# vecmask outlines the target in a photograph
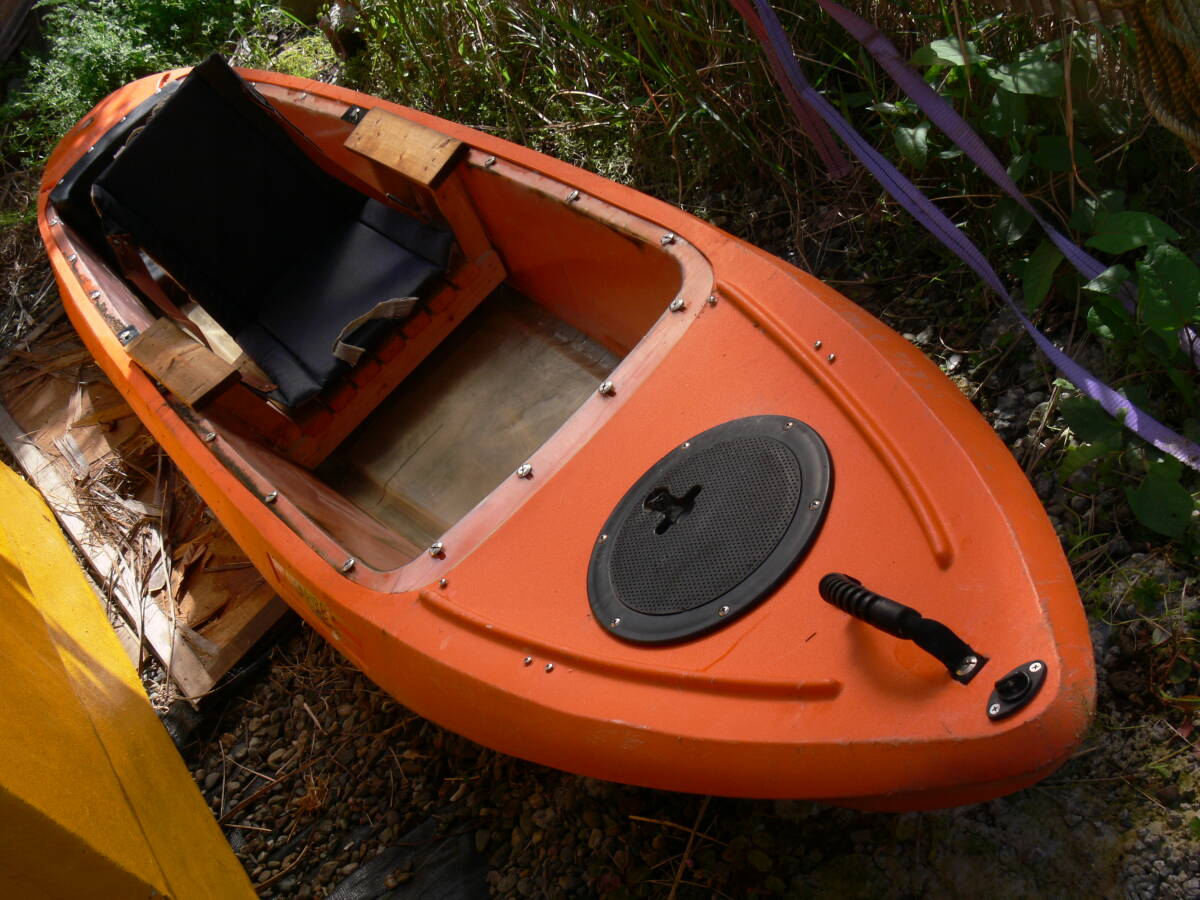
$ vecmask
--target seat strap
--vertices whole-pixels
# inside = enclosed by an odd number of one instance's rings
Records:
[[[124,276],[148,297],[170,319],[195,338],[207,349],[213,349],[202,329],[174,302],[160,284],[151,274],[139,249],[128,234],[110,234],[108,240]],[[257,366],[247,357],[246,363],[234,364],[242,381],[252,388],[267,395],[277,389],[277,385],[261,374]]]
[[[362,326],[371,321],[384,319],[401,320],[408,317],[417,303],[417,297],[411,296],[403,298],[393,298],[381,302],[364,314],[356,318],[344,327],[336,339],[332,350],[334,357],[355,366],[367,350],[350,342],[350,336]]]

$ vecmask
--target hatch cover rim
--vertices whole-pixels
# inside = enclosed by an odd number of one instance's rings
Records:
[[[796,416],[758,415],[723,422],[684,441],[657,460],[623,495],[608,516],[592,547],[587,574],[587,592],[592,614],[604,631],[625,641],[640,644],[675,643],[705,635],[732,622],[768,598],[802,561],[814,542],[826,516],[833,482],[832,458],[820,434]],[[800,469],[801,491],[790,525],[762,563],[728,591],[694,608],[671,614],[646,614],[630,608],[620,601],[613,583],[610,565],[618,532],[637,500],[664,478],[665,472],[682,464],[685,459],[717,445],[755,437],[765,437],[779,442],[794,454]]]

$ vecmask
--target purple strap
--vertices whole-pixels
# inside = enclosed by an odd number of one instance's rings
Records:
[[[993,268],[976,246],[896,168],[865,141],[820,93],[806,81],[777,17],[765,0],[731,0],[761,40],[774,72],[781,73],[802,103],[815,110],[889,193],[928,230],[968,265],[988,287],[1002,297],[1042,352],[1078,388],[1140,437],[1194,469],[1200,470],[1200,447],[1170,430],[1076,363],[1038,330],[1018,306]],[[939,96],[933,93],[915,73],[909,72],[956,122],[939,113],[940,123],[927,108],[930,118],[944,130],[965,131],[975,151],[962,147],[983,169],[998,168],[1019,203],[1025,199],[984,144]],[[1052,241],[1056,236],[1074,252],[1060,246],[1065,256],[1087,276],[1089,267],[1094,267],[1093,278],[1106,268],[1044,223]],[[830,0],[817,0],[833,12]],[[1023,205],[1041,220],[1026,200]],[[849,17],[847,10],[836,8]]]

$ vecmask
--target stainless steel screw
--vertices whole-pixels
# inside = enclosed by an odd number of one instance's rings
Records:
[[[723,617],[727,616],[731,610],[730,606],[726,605],[722,605],[718,610],[718,616]]]
[[[215,440],[217,436],[215,432],[209,431],[202,436],[202,440],[207,443],[211,443]]]
[[[814,349],[820,350],[822,346],[823,342],[819,339],[814,341],[813,345]]]
[[[94,290],[89,293],[89,298],[93,300],[99,299],[102,293],[98,290]]]
[[[532,664],[534,658],[527,656],[522,659],[523,665],[528,666]]]
[[[278,497],[278,491],[272,491],[265,495],[264,499],[264,503],[271,504],[275,503]]]
[[[51,218],[49,224],[52,226],[57,226],[60,224],[60,220],[56,217],[55,218]]]
[[[808,506],[809,510],[815,510],[819,509],[822,504],[821,499],[815,499],[810,502]]]
[[[549,673],[553,671],[555,667],[553,663],[547,663],[544,668],[545,672]]]
[[[708,305],[713,306],[717,305],[717,297],[714,293],[708,297],[706,301]]]
[[[661,246],[666,246],[674,243],[676,239],[675,233],[667,232],[660,239]]]
[[[74,253],[67,256],[67,261],[74,263],[77,259],[77,254]]]
[[[439,587],[443,588],[447,587],[448,583],[448,579],[444,577],[438,580]]]
[[[437,541],[429,545],[428,552],[431,557],[438,557],[444,554],[444,543],[441,541]]]
[[[572,190],[568,195],[566,199],[568,203],[574,202],[580,199],[580,192],[577,190]]]
[[[1041,671],[1043,667],[1042,662],[1032,662],[1028,667],[1028,671],[1031,673],[1036,673]]]
[[[484,162],[484,166],[489,168],[494,166],[496,164],[497,160],[495,156],[488,156]]]
[[[681,445],[683,449],[687,449],[691,446],[690,441],[686,441]]]
[[[674,298],[669,305],[670,311],[675,312],[683,311],[686,305],[684,300],[682,297]]]
[[[835,362],[836,358],[836,354],[830,353],[827,357],[828,362],[831,363]]]
[[[598,393],[604,396],[611,396],[615,391],[615,387],[612,381],[608,380],[604,380],[598,387]]]
[[[531,478],[533,474],[533,469],[532,465],[528,463],[523,463],[516,470],[516,474],[518,478],[527,479]]]
[[[601,534],[599,537],[598,542],[601,543],[605,542],[608,538],[608,534]]]
[[[790,430],[794,427],[795,423],[794,421],[788,421],[783,425],[784,430]]]
[[[989,706],[988,711],[989,715],[994,716],[998,714],[1001,709],[1000,704],[996,703]]]
[[[347,573],[353,570],[356,565],[356,559],[353,557],[348,557],[341,567],[342,573]]]
[[[620,617],[614,617],[610,622],[610,628],[616,628],[620,625],[621,621],[622,621]]]
[[[979,661],[977,656],[973,655],[969,655],[962,662],[955,672],[957,676],[961,677],[965,676],[974,670],[978,665]]]

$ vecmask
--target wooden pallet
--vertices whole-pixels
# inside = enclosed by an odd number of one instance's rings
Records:
[[[187,698],[200,698],[288,611],[286,605],[277,597],[157,445],[94,362],[62,313],[28,342],[30,349],[15,351],[0,363],[0,438],[44,498],[91,569],[98,584]]]

